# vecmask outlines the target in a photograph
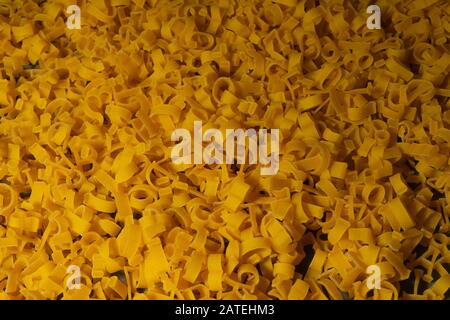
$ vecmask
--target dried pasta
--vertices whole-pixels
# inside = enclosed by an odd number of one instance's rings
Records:
[[[81,11],[81,30],[67,28],[65,10],[71,0],[37,1],[0,1],[0,299],[402,299],[449,299],[450,277],[449,229],[450,201],[450,5],[448,1],[400,0],[376,0],[382,11],[382,30],[369,30],[366,25],[368,1],[254,0],[185,1],[97,0],[78,1]],[[280,129],[279,168],[277,175],[261,175],[259,163],[204,164],[198,157],[192,164],[171,162],[172,132],[179,127],[189,133],[200,120],[204,131],[215,127],[225,134],[227,129]],[[381,288],[367,287],[368,266],[377,266],[381,273]],[[68,287],[70,265],[80,268],[80,288]]]

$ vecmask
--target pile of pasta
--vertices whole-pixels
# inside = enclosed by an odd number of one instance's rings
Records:
[[[0,299],[447,299],[450,285],[449,262],[450,168],[450,3],[444,0],[381,1],[319,0],[164,0],[78,0],[81,11],[81,30],[66,28],[66,8],[75,1],[0,0]],[[259,164],[174,164],[171,160],[171,134],[177,127],[192,130],[194,121],[202,121],[204,129],[263,128],[280,130],[280,169],[276,175],[261,176]],[[381,7],[382,29],[368,30],[366,8],[373,3]],[[367,282],[370,265],[380,269],[380,288],[372,288]],[[81,268],[80,288],[69,287],[72,266]]]

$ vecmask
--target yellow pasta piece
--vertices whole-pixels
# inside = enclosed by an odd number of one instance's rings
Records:
[[[195,251],[191,254],[190,260],[187,264],[183,278],[188,281],[192,283],[194,283],[198,276],[201,270],[204,258],[204,256],[201,252]]]
[[[403,180],[401,175],[398,173],[389,178],[390,181],[395,191],[399,196],[408,191],[408,187]]]
[[[392,217],[392,219],[395,219],[398,224],[398,226],[406,230],[407,229],[415,226],[415,222],[414,221],[411,217],[408,211],[403,203],[400,198],[396,197],[398,198],[393,199],[387,206],[387,208]]]
[[[349,227],[350,227],[350,223],[342,218],[338,218],[335,225],[333,229],[331,229],[328,236],[330,243],[335,244],[341,239],[346,232]]]
[[[291,288],[288,297],[288,299],[293,300],[304,300],[306,297],[308,293],[309,287],[308,283],[300,279],[297,279]]]
[[[207,265],[208,269],[208,276],[207,283],[210,290],[216,291],[223,290],[222,283],[222,273],[223,275],[222,267],[222,263],[221,261],[223,256],[220,254],[210,254],[208,257]]]
[[[115,201],[102,199],[93,195],[94,194],[86,194],[84,201],[84,204],[89,207],[95,210],[97,210],[103,212],[108,212],[112,213],[116,210],[116,206],[114,202]]]

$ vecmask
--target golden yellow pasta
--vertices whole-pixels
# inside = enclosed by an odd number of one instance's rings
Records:
[[[71,0],[0,2],[0,299],[399,299],[449,299],[450,277],[450,78],[450,2],[414,0],[405,5],[399,0],[376,0],[381,10],[381,29],[368,29],[367,1],[258,0],[250,1],[89,0],[80,2],[80,29],[69,28],[67,8]],[[211,128],[215,143],[228,141],[230,130],[246,132],[250,144],[240,151],[238,146],[220,162],[204,163],[207,150],[203,134]],[[193,162],[172,161],[173,131],[183,129],[181,143],[189,144],[187,157]],[[267,175],[261,170],[277,153],[277,173]],[[251,132],[258,132],[259,151],[253,150]],[[380,271],[372,287],[370,270]],[[246,161],[238,161],[244,152]]]

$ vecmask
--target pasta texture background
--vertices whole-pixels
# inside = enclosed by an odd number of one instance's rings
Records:
[[[366,26],[368,1],[257,0],[253,1],[204,0],[107,0],[77,1],[81,9],[81,30],[66,28],[66,8],[74,1],[58,0],[41,2],[0,0],[0,299],[448,299],[450,283],[449,265],[450,167],[450,3],[444,0],[376,1],[382,12],[382,30],[369,30]],[[204,129],[264,128],[280,129],[280,171],[274,176],[261,176],[258,164],[227,165],[173,164],[170,157],[172,132],[177,128],[192,130],[194,121],[202,121]],[[375,264],[381,271],[381,289],[368,289],[366,268]],[[81,267],[81,288],[67,288],[70,265]]]

